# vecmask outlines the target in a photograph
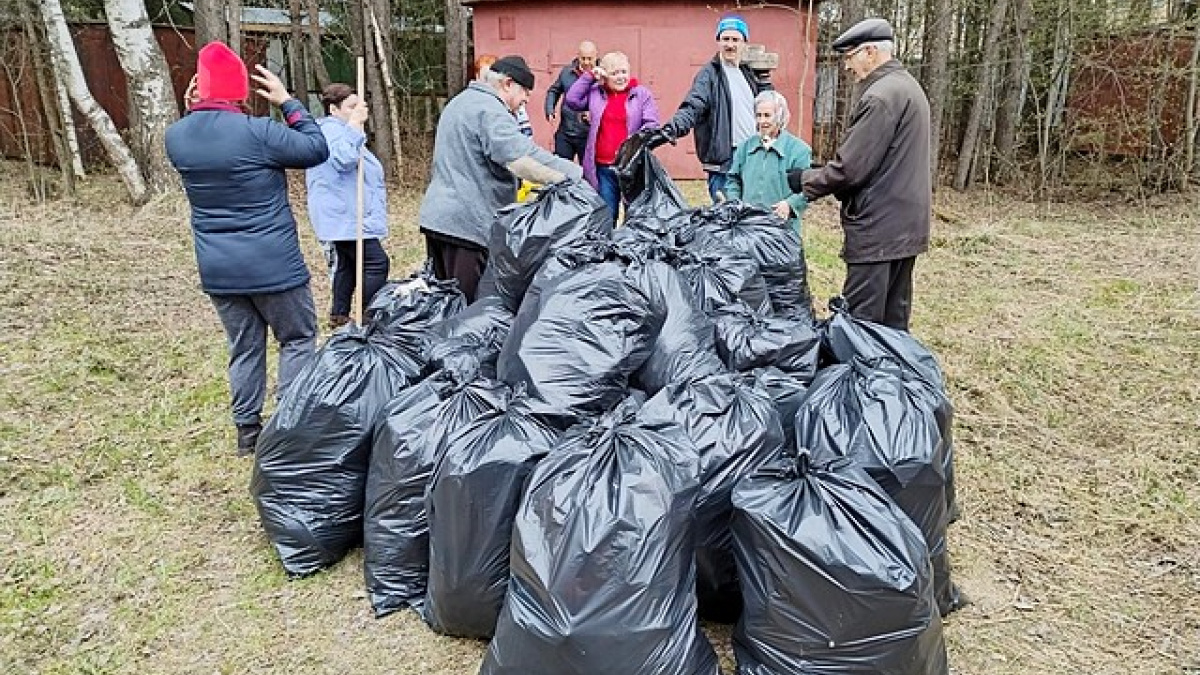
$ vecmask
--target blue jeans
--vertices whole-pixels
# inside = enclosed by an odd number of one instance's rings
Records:
[[[260,423],[267,382],[267,333],[269,327],[279,345],[277,400],[314,355],[317,331],[315,307],[308,283],[280,293],[244,295],[209,295],[225,330],[229,352],[228,375],[232,398],[232,414],[234,423],[240,425]]]
[[[718,192],[724,192],[728,178],[728,174],[721,172],[707,172],[707,184],[709,195],[714,204],[719,203]]]
[[[614,225],[618,217],[621,198],[618,179],[615,170],[610,166],[596,165],[598,192],[611,211]]]

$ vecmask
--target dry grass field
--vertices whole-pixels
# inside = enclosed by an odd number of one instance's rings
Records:
[[[184,199],[175,196],[133,211],[110,178],[92,178],[76,200],[34,204],[27,198],[18,166],[0,166],[0,640],[0,674],[201,673],[474,674],[485,645],[438,636],[408,612],[376,621],[364,596],[360,553],[314,579],[287,581],[260,529],[248,490],[251,463],[235,457],[233,428],[228,422],[223,335],[214,312],[198,288]],[[1152,203],[1031,204],[993,193],[939,195],[933,250],[919,261],[913,332],[941,356],[955,405],[961,521],[949,531],[956,579],[974,603],[948,620],[946,632],[953,672],[959,675],[1200,674],[1200,306],[1197,299],[1198,204],[1179,196]],[[813,290],[825,299],[841,284],[835,204],[818,204],[805,220]],[[395,273],[407,272],[423,257],[414,226],[418,194],[393,195],[391,251]],[[322,315],[327,303],[326,276],[303,214],[301,227]],[[724,656],[726,672],[732,672],[726,629],[705,627]],[[699,200],[703,187],[688,184],[686,193]]]

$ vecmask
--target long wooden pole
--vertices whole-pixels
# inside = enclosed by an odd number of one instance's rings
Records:
[[[364,250],[363,229],[364,225],[364,144],[359,150],[357,165],[356,224],[356,254],[355,265],[356,283],[352,310],[355,323],[361,326],[364,298],[363,262]],[[357,57],[357,94],[360,101],[365,100],[364,91],[364,57]]]

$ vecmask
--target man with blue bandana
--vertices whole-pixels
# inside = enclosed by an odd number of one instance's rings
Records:
[[[737,147],[756,134],[754,100],[760,91],[772,89],[771,85],[760,81],[747,64],[743,63],[750,31],[744,19],[736,15],[727,15],[720,20],[715,31],[719,51],[696,75],[690,90],[674,115],[662,128],[667,138],[674,139],[683,136],[694,129],[697,155],[708,176],[708,191],[715,203],[723,198],[731,162]]]

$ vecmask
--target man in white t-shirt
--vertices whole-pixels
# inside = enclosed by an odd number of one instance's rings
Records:
[[[732,157],[737,146],[756,134],[754,99],[760,91],[773,89],[769,83],[761,82],[750,68],[743,61],[749,36],[748,25],[739,15],[727,15],[720,20],[715,31],[719,51],[696,75],[690,90],[674,115],[662,128],[668,138],[675,139],[694,129],[697,155],[708,176],[708,190],[714,203],[722,198]]]

